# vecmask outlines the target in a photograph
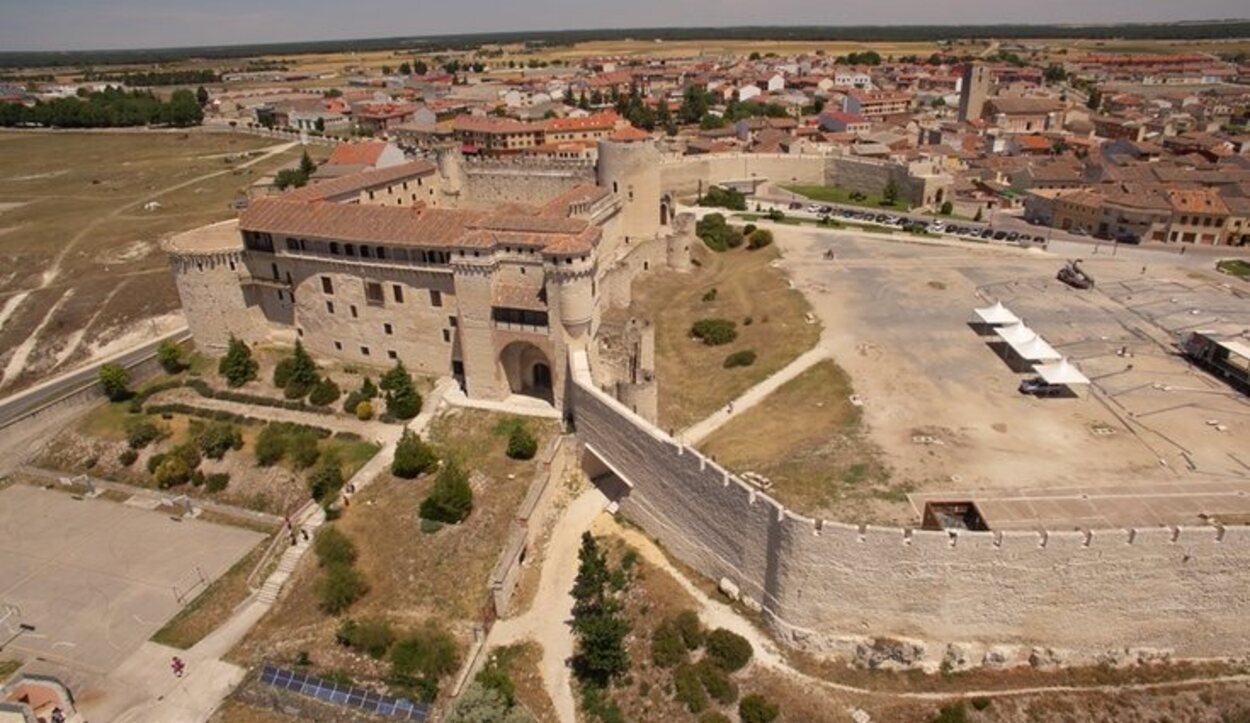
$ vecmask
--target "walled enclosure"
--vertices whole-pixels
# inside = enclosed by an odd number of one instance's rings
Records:
[[[967,663],[1020,663],[1044,650],[1043,659],[1089,663],[1143,656],[1207,657],[1245,654],[1250,634],[1250,527],[1151,528],[1131,530],[959,533],[854,526],[798,516],[637,416],[594,384],[586,354],[577,350],[570,359],[571,399],[577,437],[596,462],[627,483],[620,509],[678,558],[713,580],[727,579],[739,588],[743,599],[760,607],[779,637],[815,652],[850,654],[874,637],[916,640],[931,668],[949,655]]]

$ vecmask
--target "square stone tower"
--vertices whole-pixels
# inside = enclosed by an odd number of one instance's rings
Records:
[[[990,89],[990,74],[985,66],[971,62],[964,69],[962,78],[958,121],[967,122],[981,117]]]

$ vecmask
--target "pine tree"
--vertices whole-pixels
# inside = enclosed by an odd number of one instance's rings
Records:
[[[406,479],[413,479],[432,468],[437,462],[437,458],[433,450],[410,429],[405,429],[397,445],[391,467],[392,475]]]
[[[229,386],[238,387],[256,378],[259,365],[252,357],[250,349],[246,343],[230,335],[226,354],[220,361],[218,367],[218,373],[225,378]]]
[[[301,343],[297,338],[289,366],[286,370],[286,378],[284,386],[284,395],[290,399],[297,399],[306,396],[320,381],[319,371],[315,363],[303,347]]]
[[[422,518],[455,525],[467,518],[472,510],[473,502],[472,490],[466,473],[455,460],[447,460],[437,475],[431,494],[421,503],[419,513]]]
[[[414,385],[412,378],[403,365],[402,361],[397,361],[396,366],[383,375],[379,386],[385,392],[386,408],[389,415],[398,419],[412,419],[420,413],[422,406],[422,400]]]
[[[311,159],[306,150],[302,154],[299,166],[299,172],[306,178],[310,177],[317,169],[315,162]]]

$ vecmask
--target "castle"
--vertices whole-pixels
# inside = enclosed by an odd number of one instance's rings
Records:
[[[347,176],[253,201],[236,219],[175,236],[166,243],[186,318],[198,344],[220,349],[232,335],[250,343],[300,339],[313,353],[351,363],[389,365],[399,360],[417,373],[454,377],[470,398],[501,400],[512,394],[536,395],[562,407],[569,349],[594,339],[604,307],[627,290],[634,274],[665,262],[681,268],[688,262],[691,227],[674,234],[668,207],[661,203],[657,150],[649,138],[623,133],[599,142],[598,163],[535,164],[521,160],[466,164],[457,147],[438,147],[433,161],[419,160]]]

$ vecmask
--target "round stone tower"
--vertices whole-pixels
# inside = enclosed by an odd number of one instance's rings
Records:
[[[249,305],[242,281],[248,274],[236,219],[176,234],[161,245],[168,255],[184,315],[197,344],[209,348],[224,348],[231,334],[252,343],[266,336],[266,327],[255,305]]]
[[[545,272],[549,293],[549,306],[554,309],[569,341],[579,340],[589,336],[595,312],[594,287],[594,273],[595,267],[594,254],[588,251],[571,254],[547,252],[545,260]]]
[[[617,196],[623,203],[620,219],[619,234],[633,238],[653,238],[661,223],[660,154],[653,141],[643,133],[636,138],[631,134],[619,133],[598,143],[597,183]]]
[[[463,157],[460,146],[455,143],[442,143],[434,147],[435,158],[439,176],[439,197],[436,205],[453,208],[459,206],[464,183],[463,168]]]

